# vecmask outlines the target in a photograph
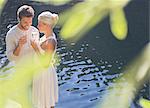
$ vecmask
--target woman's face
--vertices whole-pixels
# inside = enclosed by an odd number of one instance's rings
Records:
[[[47,27],[48,25],[40,21],[38,21],[38,26],[37,27],[41,33],[44,33],[47,29]]]

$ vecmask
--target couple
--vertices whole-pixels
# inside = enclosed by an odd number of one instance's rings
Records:
[[[42,57],[46,56],[46,62],[48,66],[44,67],[43,71],[33,77],[32,92],[32,96],[33,104],[34,108],[54,108],[55,104],[58,100],[58,82],[55,68],[53,65],[52,60],[53,56],[55,53],[57,45],[57,41],[54,33],[53,30],[58,20],[58,15],[56,14],[52,14],[51,12],[47,11],[41,13],[38,17],[38,31],[35,27],[31,26],[34,15],[34,10],[31,6],[25,5],[24,5],[19,8],[17,12],[17,16],[19,23],[10,29],[7,34],[6,39],[6,53],[9,60],[13,62],[18,63],[22,58],[30,56],[32,59],[35,55],[40,58],[42,55]],[[39,39],[39,32],[44,33],[44,36]],[[42,59],[38,59],[38,62],[43,62]]]

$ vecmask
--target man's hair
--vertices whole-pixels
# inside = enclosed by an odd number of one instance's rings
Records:
[[[25,5],[24,5],[20,7],[17,12],[17,17],[18,21],[20,21],[22,17],[32,17],[33,19],[34,15],[34,10],[31,6]]]

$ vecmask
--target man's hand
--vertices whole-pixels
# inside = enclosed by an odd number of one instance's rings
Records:
[[[19,40],[18,46],[19,45],[21,48],[26,42],[27,44],[27,36],[22,36]]]
[[[23,45],[26,43],[27,43],[27,36],[22,36],[19,40],[18,46],[16,48],[13,53],[15,56],[19,56],[19,54]]]

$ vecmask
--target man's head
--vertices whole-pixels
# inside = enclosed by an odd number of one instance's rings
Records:
[[[34,10],[31,6],[25,5],[24,5],[20,7],[17,12],[17,18],[19,22],[21,29],[26,30],[30,29],[29,28],[32,24],[32,20],[34,16]]]

